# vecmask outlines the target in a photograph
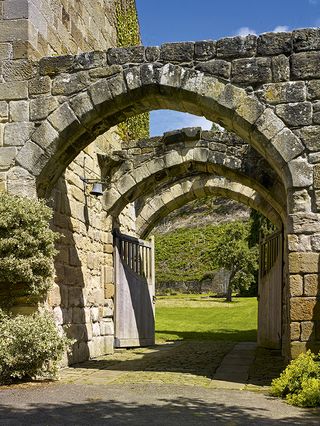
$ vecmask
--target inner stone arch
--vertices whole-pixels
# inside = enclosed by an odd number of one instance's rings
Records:
[[[255,150],[234,135],[227,132],[204,132],[199,128],[188,128],[167,133],[161,138],[132,142],[124,146],[121,152],[116,151],[111,156],[105,156],[103,161],[107,164],[103,174],[112,176],[105,193],[104,205],[108,213],[116,218],[125,206],[139,197],[153,191],[159,183],[164,183],[178,177],[182,177],[193,172],[218,174],[250,187],[260,193],[273,207],[284,220],[286,215],[285,198],[285,190],[280,180],[268,164]],[[141,146],[149,151],[143,155],[128,154]],[[108,168],[108,163],[114,166]]]
[[[170,213],[191,201],[202,198],[205,196],[218,196],[232,199],[248,206],[260,212],[272,222],[278,229],[282,229],[282,221],[280,216],[270,205],[267,201],[254,190],[242,184],[228,180],[224,177],[204,174],[200,175],[190,176],[168,184],[163,187],[152,196],[147,197],[143,200],[138,200],[139,206],[136,218],[136,232],[139,237],[146,238],[157,224],[160,221]]]

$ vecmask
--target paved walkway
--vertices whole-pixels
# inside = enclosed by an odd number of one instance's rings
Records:
[[[271,382],[270,368],[264,369],[268,364],[273,366],[272,375],[277,375],[280,367],[274,368],[280,359],[277,354],[263,351],[255,351],[255,345],[251,343],[199,342],[184,342],[180,343],[159,345],[152,348],[118,351],[113,355],[99,358],[62,371],[61,381],[52,383],[40,383],[24,384],[0,389],[0,425],[138,425],[227,425],[319,425],[320,411],[298,409],[269,396],[264,386]]]

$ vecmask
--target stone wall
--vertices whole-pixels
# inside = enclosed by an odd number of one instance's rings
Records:
[[[101,172],[97,154],[105,154],[122,147],[116,126],[100,136],[75,158],[59,179],[48,198],[48,202],[54,210],[52,227],[62,235],[57,247],[59,251],[55,264],[56,275],[55,284],[48,297],[48,305],[52,307],[57,324],[64,329],[70,337],[77,340],[67,362],[74,363],[112,351],[114,334],[113,315],[113,295],[114,297],[112,222],[103,211],[101,200],[89,195],[91,185],[85,186],[80,177],[95,178],[101,176]],[[11,87],[10,92],[0,102],[0,146],[6,146],[2,151],[0,161],[0,191],[8,191],[25,196],[38,196],[23,185],[16,185],[14,178],[10,187],[6,186],[6,171],[16,148],[8,140],[13,140],[22,146],[23,140],[32,129],[28,123],[31,118],[38,119],[56,106],[48,98],[47,94],[50,84],[46,78],[34,80],[34,84],[30,82],[30,92],[33,98],[30,107],[21,97],[24,90],[21,82],[27,75],[33,76],[32,61],[42,57],[96,50],[104,50],[117,45],[117,34],[115,14],[116,0],[96,0],[84,1],[62,0],[2,0],[0,4],[0,83]],[[128,205],[121,216],[122,231],[134,234],[133,208]]]
[[[63,0],[1,0],[0,5],[0,59],[32,59],[59,54],[75,53],[93,50],[102,50],[116,45],[117,36],[115,22],[115,0],[95,0],[85,1]]]

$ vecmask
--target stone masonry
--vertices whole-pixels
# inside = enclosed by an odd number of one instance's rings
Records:
[[[95,178],[101,174],[97,153],[106,153],[115,148],[120,149],[119,138],[116,127],[107,132],[101,135],[71,162],[54,186],[47,202],[54,209],[53,228],[61,233],[63,237],[58,244],[59,254],[55,261],[56,282],[48,296],[48,304],[53,310],[54,316],[59,327],[63,327],[71,338],[76,339],[68,363],[76,362],[113,351],[113,321],[113,244],[111,232],[112,221],[106,218],[100,201],[89,196],[91,185],[85,186],[80,177]],[[0,0],[0,50],[1,86],[9,87],[9,96],[5,99],[1,94],[0,109],[0,146],[5,146],[0,154],[0,190],[7,190],[23,196],[38,196],[27,184],[32,178],[16,168],[9,183],[5,178],[6,163],[12,152],[12,144],[8,145],[2,138],[16,140],[15,145],[20,146],[33,126],[28,125],[29,121],[44,116],[57,105],[49,99],[46,93],[48,82],[46,78],[35,79],[30,88],[31,104],[20,98],[22,82],[33,66],[34,62],[44,56],[70,53],[72,54],[94,49],[105,49],[117,45],[117,36],[115,22],[115,1],[105,1],[93,0],[89,2],[63,0],[59,1],[45,0]],[[121,216],[128,217],[125,212],[130,210],[130,205]]]
[[[165,108],[185,111],[206,117],[238,135],[253,147],[268,163],[283,189],[280,193],[272,193],[269,202],[273,207],[281,200],[282,218],[285,240],[284,325],[283,341],[284,351],[288,356],[294,356],[308,348],[318,351],[320,344],[319,273],[320,233],[320,152],[318,138],[320,127],[319,115],[320,107],[320,29],[305,29],[286,33],[227,38],[220,40],[166,44],[160,47],[147,47],[141,46],[123,49],[115,48],[78,54],[42,58],[38,61],[22,60],[18,63],[2,65],[0,89],[0,116],[1,124],[0,162],[2,186],[12,193],[23,186],[25,193],[49,198],[66,169],[84,149],[100,135],[128,117],[154,109]],[[125,174],[116,184],[115,201],[127,196],[145,176],[141,174]],[[199,148],[196,155],[204,165],[209,159],[209,150]],[[232,180],[225,167],[217,162],[213,172]],[[181,164],[181,147],[178,142],[172,141],[172,150],[177,152],[177,162]],[[261,193],[248,178],[246,185]],[[174,167],[174,157],[170,155],[170,162],[165,166]],[[153,164],[160,172],[165,164]]]

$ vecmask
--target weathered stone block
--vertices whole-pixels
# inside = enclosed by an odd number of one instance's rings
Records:
[[[36,69],[33,62],[26,60],[16,60],[14,61],[10,60],[8,61],[4,61],[3,66],[3,76],[6,81],[20,81],[27,80],[33,77],[36,73]]]
[[[198,61],[204,61],[212,59],[216,56],[216,42],[211,40],[205,40],[207,41],[203,41],[195,42],[194,60]]]
[[[320,292],[320,276],[317,274],[308,274],[310,275],[305,275],[304,280],[304,295],[306,296],[310,296],[312,297],[319,296]]]
[[[288,225],[290,232],[299,233],[309,233],[320,232],[320,213],[309,213],[303,212],[305,213],[297,213],[293,215],[289,215]]]
[[[59,306],[61,303],[61,298],[60,289],[58,285],[54,284],[50,289],[48,295],[48,304],[53,307],[55,306]]]
[[[77,307],[73,307],[72,310],[72,322],[75,324],[82,324],[89,323],[91,319],[90,314],[90,310],[89,308]]]
[[[245,37],[240,36],[229,38],[224,38],[216,42],[217,53],[217,57],[228,58],[250,57],[254,56],[256,52],[257,42],[257,37],[254,35],[249,35]]]
[[[300,102],[298,103],[293,103],[277,105],[275,110],[277,115],[284,120],[287,125],[295,127],[300,126],[307,126],[312,124],[312,104],[309,102]]]
[[[193,42],[183,42],[179,43],[169,43],[161,45],[160,57],[160,61],[167,62],[177,63],[182,62],[191,62],[193,59],[195,46]]]
[[[14,164],[14,161],[17,153],[17,149],[14,147],[0,147],[0,169],[7,169]]]
[[[284,129],[277,134],[272,140],[272,144],[277,150],[285,161],[288,162],[294,159],[304,151],[304,146],[296,136],[288,129]]]
[[[107,66],[95,68],[89,70],[89,75],[90,77],[95,79],[109,77],[113,75],[117,74],[123,71],[123,70],[122,66],[118,65],[110,65],[112,66]]]
[[[137,89],[137,88],[141,87],[140,68],[136,67],[132,67],[134,68],[125,69],[124,74],[128,89],[131,90]]]
[[[270,104],[286,103],[295,102],[302,102],[306,100],[306,87],[304,82],[286,82],[282,83],[275,83],[264,85],[262,89],[263,91],[263,97],[266,102]]]
[[[307,347],[305,342],[292,342],[290,346],[290,350],[291,358],[294,359],[298,357],[301,353],[305,353],[307,351]]]
[[[315,152],[317,153],[310,153],[308,156],[308,160],[310,164],[315,164],[320,162],[320,152]]]
[[[65,332],[68,337],[71,338],[76,339],[78,343],[79,342],[83,341],[84,342],[88,341],[88,333],[85,325],[83,324],[71,324],[66,327],[64,327]]]
[[[305,252],[294,252],[289,254],[289,271],[291,274],[308,273],[318,273],[319,269],[319,253]]]
[[[313,103],[313,124],[320,124],[320,101]]]
[[[107,335],[114,335],[114,324],[111,318],[109,319],[103,319],[100,323],[100,334],[104,336]]]
[[[109,65],[116,64],[121,64],[121,65],[129,63],[140,63],[144,62],[144,46],[132,46],[134,47],[122,48],[112,48],[107,51],[107,60]]]
[[[224,60],[218,59],[214,59],[206,62],[203,62],[197,65],[195,69],[203,72],[209,74],[214,75],[221,78],[230,79],[231,69],[231,63]]]
[[[113,298],[115,294],[115,288],[114,284],[109,283],[111,284],[106,284],[104,285],[105,291],[105,298],[108,299]]]
[[[298,321],[319,320],[320,318],[320,305],[316,298],[306,297],[296,297],[290,299],[290,317],[292,321]]]
[[[59,104],[56,98],[55,98],[51,96],[40,96],[30,101],[30,119],[33,121],[37,121],[45,119],[49,114],[57,108]]]
[[[303,294],[303,277],[300,275],[290,275],[289,278],[290,295],[293,297],[294,296],[302,296]]]
[[[291,322],[290,325],[290,338],[292,341],[296,341],[300,340],[300,323],[298,322]]]
[[[308,150],[313,151],[318,151],[320,146],[319,140],[320,132],[320,126],[306,126],[297,131],[296,132],[296,133],[301,139],[303,143],[304,143]]]
[[[235,83],[240,83],[244,85],[259,84],[267,83],[272,81],[271,62],[271,58],[264,58],[258,57],[260,58],[239,59],[235,59],[232,63],[231,81]]]
[[[302,322],[301,323],[301,341],[305,341],[314,340],[315,336],[315,331],[314,322],[308,321],[304,321]]]
[[[94,338],[92,341],[88,342],[88,347],[91,359],[102,355],[107,354],[113,353],[113,343],[114,337],[112,336],[101,336]]]
[[[0,46],[0,61],[11,59],[12,59],[12,44],[10,43],[1,43]]]
[[[320,99],[320,80],[312,80],[306,82],[307,88],[307,95],[309,100],[316,100]]]
[[[289,58],[288,58],[284,55],[280,55],[271,58],[272,78],[274,82],[278,82],[287,81],[290,79],[290,67]]]
[[[36,95],[49,93],[51,90],[51,80],[49,76],[37,76],[28,82],[29,93],[31,96]]]
[[[4,136],[4,146],[20,146],[24,145],[27,140],[30,139],[30,135],[31,135],[34,129],[33,123],[29,123],[9,123],[5,125]]]
[[[53,80],[52,89],[52,95],[62,95],[67,96],[78,92],[85,88],[89,85],[89,78],[88,73],[84,71],[81,71],[74,74],[64,74],[60,75]]]
[[[313,182],[315,190],[320,188],[320,164],[315,164],[313,170]]]
[[[291,75],[292,79],[303,80],[311,78],[319,78],[320,72],[320,52],[302,52],[304,53],[299,53],[291,55]]]
[[[293,41],[293,45],[294,51],[299,52],[301,51],[320,50],[320,33],[319,29],[313,28],[306,29],[299,29],[292,32]]]
[[[270,140],[284,128],[284,124],[275,114],[272,110],[268,108],[263,113],[256,123],[255,126],[258,132],[263,134],[267,140]]]
[[[70,307],[74,307],[74,306],[78,307],[82,307],[86,305],[85,304],[83,289],[79,287],[69,287],[68,290],[68,306]]]
[[[29,23],[27,19],[22,18],[20,19],[1,20],[0,42],[10,42],[18,40],[27,40],[28,36]]]
[[[28,97],[28,83],[25,81],[14,81],[16,82],[12,82],[0,83],[0,100],[12,100],[27,99]]]
[[[92,332],[93,338],[96,337],[100,336],[100,326],[99,322],[97,322],[92,324]]]
[[[9,112],[8,103],[5,101],[0,101],[0,123],[3,122],[7,122],[8,120]]]
[[[32,135],[31,139],[43,148],[44,148],[48,147],[51,143],[57,139],[59,135],[57,131],[53,128],[50,123],[46,122],[43,123],[43,124],[36,129]]]
[[[10,121],[22,122],[26,122],[29,121],[29,105],[28,101],[11,101],[9,105],[10,105],[10,112],[9,117]]]
[[[308,235],[303,235],[301,234],[297,235],[293,235],[289,234],[288,237],[288,247],[290,251],[295,251],[304,252],[311,251],[311,237]]]
[[[37,198],[36,184],[34,175],[26,170],[20,167],[11,167],[7,174],[7,188],[9,193],[20,196],[32,198]]]
[[[79,123],[77,118],[76,116],[67,103],[64,103],[52,113],[50,115],[48,119],[55,129],[56,129],[61,132],[67,129],[74,124],[75,124]]]
[[[76,70],[88,70],[94,68],[100,67],[106,65],[106,53],[101,51],[89,51],[91,52],[87,52],[81,53],[75,56],[74,59],[73,69]]]
[[[63,56],[51,57],[46,57],[42,58],[39,62],[39,71],[41,75],[54,75],[59,73],[68,72],[72,70],[75,61],[75,57],[71,55],[67,55]]]
[[[272,32],[273,33],[266,33],[259,36],[257,42],[257,51],[258,55],[265,56],[269,55],[290,54],[292,51],[292,44],[291,33],[285,32],[276,33]]]
[[[160,48],[157,46],[153,46],[149,47],[146,47],[145,52],[145,58],[147,62],[155,62],[159,60],[160,56]]]

